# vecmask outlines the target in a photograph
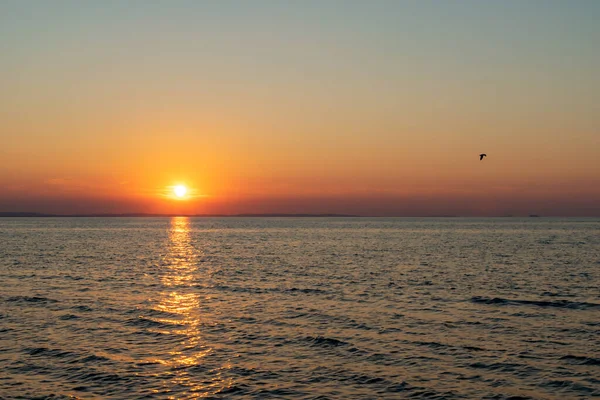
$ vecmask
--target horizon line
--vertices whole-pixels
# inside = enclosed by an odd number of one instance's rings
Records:
[[[588,215],[574,216],[549,215],[543,216],[537,214],[519,215],[480,215],[476,216],[435,214],[425,215],[369,215],[349,214],[327,213],[249,213],[227,214],[190,214],[168,213],[88,213],[66,214],[58,214],[34,212],[0,212],[0,218],[97,218],[122,218],[126,217],[131,218],[170,218],[174,217],[223,218],[267,218],[271,217],[290,218],[384,218],[542,218],[598,218],[599,216]]]

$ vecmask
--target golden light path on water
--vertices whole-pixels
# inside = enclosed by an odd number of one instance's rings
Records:
[[[153,320],[174,328],[168,333],[176,333],[182,336],[182,340],[168,352],[168,358],[157,361],[170,369],[175,374],[169,381],[165,381],[165,389],[172,387],[187,387],[185,398],[196,398],[203,397],[213,394],[219,390],[232,384],[221,377],[220,371],[214,371],[210,379],[198,379],[198,375],[190,372],[190,368],[196,366],[202,366],[204,358],[214,350],[203,341],[201,325],[205,320],[211,319],[209,315],[200,315],[201,298],[195,289],[196,280],[199,279],[198,260],[201,252],[192,245],[190,222],[189,217],[172,217],[169,233],[169,250],[164,259],[163,265],[165,269],[161,279],[164,289],[153,309],[175,317],[157,318]],[[172,398],[180,398],[178,394]],[[221,370],[229,366],[222,366]]]

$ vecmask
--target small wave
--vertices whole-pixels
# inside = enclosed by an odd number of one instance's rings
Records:
[[[286,291],[291,292],[299,292],[309,294],[307,293],[312,293],[319,294],[328,293],[327,291],[319,289],[304,288],[302,289],[294,287],[291,288]]]
[[[350,377],[349,380],[357,384],[362,384],[360,385],[369,384],[375,384],[385,382],[385,379],[380,377],[375,377],[367,375],[358,374]]]
[[[15,302],[36,303],[44,304],[47,303],[55,303],[59,301],[52,299],[44,297],[34,296],[12,296],[14,297],[10,297],[5,301],[10,302]]]
[[[445,344],[444,343],[429,341],[407,341],[407,343],[416,345],[429,347],[433,349],[450,349],[455,351],[459,350],[478,351],[489,351],[485,349],[480,347],[467,345],[465,346]]]
[[[389,365],[400,365],[412,367],[417,367],[423,365],[427,363],[436,362],[440,362],[441,358],[416,355],[414,356],[406,356],[397,361],[393,363],[386,363]]]
[[[149,318],[141,317],[137,317],[139,318],[133,318],[127,321],[126,324],[132,326],[138,326],[147,328],[158,327],[164,327],[165,325],[159,322]]]
[[[174,321],[169,321],[159,320],[143,316],[138,317],[130,319],[126,324],[132,326],[137,326],[147,328],[168,328],[179,327],[183,325]]]
[[[179,314],[167,311],[154,308],[137,308],[131,310],[126,313],[129,314],[138,314],[142,313],[146,315],[151,317],[164,318],[177,318],[181,316]]]
[[[560,293],[554,292],[546,291],[542,293],[541,296],[546,297],[575,297],[574,295],[566,293]]]
[[[486,349],[475,346],[462,346],[463,349],[473,351],[487,351]]]
[[[70,314],[66,314],[59,317],[60,320],[66,320],[79,319],[80,317],[76,315]]]
[[[232,367],[228,372],[244,377],[252,377],[255,379],[268,380],[277,379],[280,375],[279,373],[268,370],[262,370],[254,368]]]
[[[102,356],[98,356],[93,354],[88,356],[83,356],[79,354],[68,351],[46,348],[48,347],[33,347],[23,349],[24,352],[31,356],[48,357],[58,358],[65,359],[70,359],[69,363],[72,364],[81,362],[88,363],[93,363],[111,361],[107,358]]]
[[[258,294],[267,293],[273,291],[272,289],[268,289],[252,287],[248,287],[228,285],[215,285],[213,288],[220,291],[230,292],[237,293],[253,293]],[[202,285],[196,285],[196,287],[204,289],[205,287]]]
[[[276,389],[263,389],[253,393],[254,397],[259,398],[282,398],[287,399],[304,397],[305,393],[296,390],[283,388],[278,388]]]
[[[214,394],[224,395],[241,394],[248,391],[248,386],[244,384],[240,384],[238,385],[234,385],[221,389]]]
[[[87,306],[83,305],[78,305],[80,306],[75,306],[71,308],[71,309],[84,312],[88,312],[93,311],[93,309]]]
[[[133,334],[157,338],[162,338],[167,336],[168,334],[164,332],[154,330],[150,330],[147,329],[143,330],[138,330],[134,332],[133,333]]]
[[[104,385],[114,383],[125,381],[129,381],[130,379],[115,373],[101,372],[95,371],[92,371],[73,375],[73,379],[86,383],[95,383]]]
[[[319,372],[306,381],[311,384],[334,381],[343,382],[344,385],[352,385],[363,386],[372,385],[379,388],[378,392],[399,392],[413,389],[404,381],[399,382],[390,380],[385,377],[363,373],[351,373],[350,371],[342,370],[333,370],[326,368],[321,368]]]
[[[285,289],[273,287],[251,287],[232,285],[215,285],[213,288],[217,290],[236,293],[252,293],[256,294],[273,293],[291,293],[295,294],[299,293],[310,294],[327,294],[331,292],[325,290],[314,288],[300,288],[294,287]],[[206,289],[206,285],[200,285],[200,284],[195,287]]]
[[[310,342],[313,346],[326,347],[335,347],[348,345],[350,343],[333,338],[329,338],[321,336],[313,337],[308,337],[307,336],[306,341]]]
[[[46,347],[35,347],[33,348],[27,348],[23,349],[24,352],[32,356],[48,356],[58,358],[72,357],[76,355],[72,352],[60,350],[54,349],[50,349]]]
[[[410,398],[423,399],[445,400],[455,398],[457,397],[449,393],[441,393],[434,390],[428,389],[423,389],[419,388],[419,390],[412,391],[409,396]]]
[[[572,364],[581,365],[590,365],[599,366],[600,364],[600,359],[596,358],[589,357],[583,356],[570,355],[567,355],[562,357],[561,356],[560,360],[568,361]]]
[[[75,361],[78,362],[90,363],[94,364],[100,362],[107,362],[111,360],[107,358],[102,356],[98,356],[93,354]]]
[[[542,307],[573,309],[581,309],[600,308],[600,304],[585,302],[574,302],[565,300],[551,301],[527,300],[522,300],[499,298],[498,297],[490,298],[479,296],[475,296],[471,298],[471,302],[480,304],[497,305],[532,305]]]
[[[62,277],[65,279],[77,280],[81,280],[85,279],[85,278],[81,276],[76,276],[66,275]]]
[[[483,362],[476,362],[468,365],[469,367],[477,369],[483,369],[491,371],[499,371],[504,372],[515,373],[518,375],[524,374],[527,375],[539,371],[535,368],[527,365],[522,364],[510,363],[499,362],[495,363],[487,364]]]
[[[536,343],[553,344],[561,346],[567,346],[570,344],[566,342],[565,342],[544,339],[523,339],[524,342],[531,343]]]
[[[411,343],[422,346],[424,346],[437,349],[437,348],[452,347],[454,346],[449,346],[438,342],[418,341],[412,341]]]
[[[594,392],[594,389],[573,381],[565,380],[551,380],[543,383],[542,386],[547,387],[554,389],[561,389],[565,390],[582,392],[586,393],[590,393]]]
[[[396,393],[406,391],[411,389],[409,385],[405,382],[404,381],[396,384],[392,384],[386,387],[385,392],[392,393]]]
[[[51,367],[43,365],[28,363],[24,363],[16,366],[7,366],[7,370],[17,374],[29,375],[34,374],[48,374],[54,371]]]

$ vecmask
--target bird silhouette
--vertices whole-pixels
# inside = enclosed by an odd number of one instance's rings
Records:
[[[480,154],[480,161],[484,159],[483,158],[487,156],[487,154]]]

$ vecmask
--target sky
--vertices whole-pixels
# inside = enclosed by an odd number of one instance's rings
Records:
[[[301,1],[28,1],[0,0],[0,211],[30,211],[54,213],[340,213],[383,216],[450,215],[479,216],[529,215],[600,216],[600,2],[594,0],[486,1],[449,0]],[[173,198],[172,186],[185,184],[189,193],[182,199]],[[489,156],[479,162],[480,152]]]

